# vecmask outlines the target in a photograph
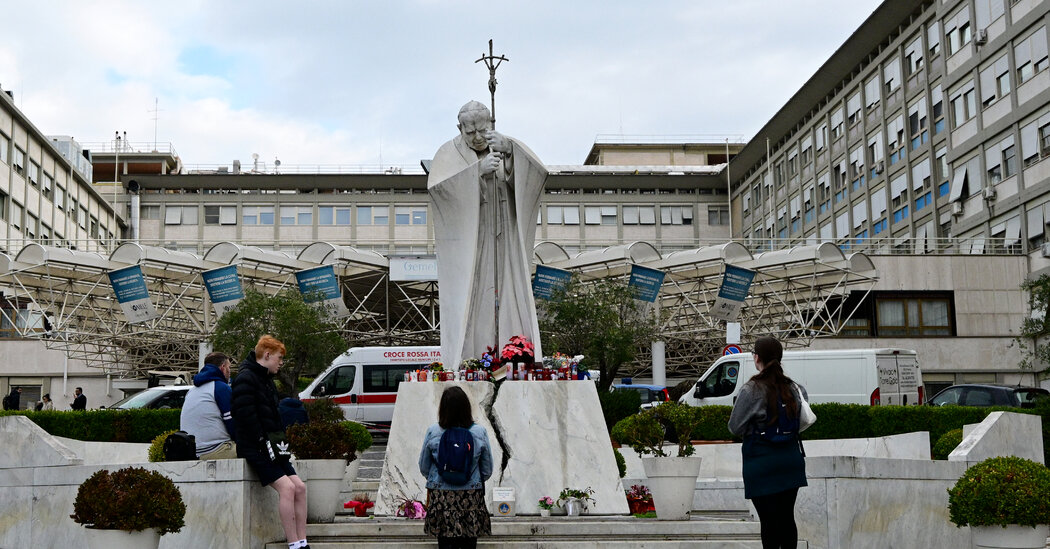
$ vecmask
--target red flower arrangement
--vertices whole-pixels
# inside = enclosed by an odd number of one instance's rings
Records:
[[[629,509],[632,514],[643,514],[649,512],[655,511],[653,500],[650,490],[645,485],[632,485],[630,490],[626,490],[625,492],[629,506]]]
[[[509,343],[504,346],[501,353],[501,357],[504,362],[523,362],[530,364],[534,362],[534,346],[532,342],[523,335],[517,335],[510,338]]]

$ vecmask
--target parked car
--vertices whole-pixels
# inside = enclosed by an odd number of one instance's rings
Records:
[[[1042,388],[988,384],[960,384],[945,388],[929,400],[929,404],[934,406],[953,405],[976,406],[1004,406],[1028,408],[1034,407],[1036,399],[1050,397],[1050,391]]]
[[[113,404],[109,409],[137,409],[141,408],[152,409],[181,409],[185,400],[187,392],[193,385],[178,385],[176,386],[162,386],[152,387],[131,395]]]
[[[640,396],[641,404],[643,408],[650,407],[669,400],[669,393],[665,387],[657,385],[635,384],[615,384],[611,386],[613,390],[633,390],[638,392]]]

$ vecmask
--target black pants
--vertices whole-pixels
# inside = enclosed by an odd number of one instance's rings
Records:
[[[759,515],[761,527],[761,536],[763,549],[794,549],[797,545],[798,534],[794,518],[794,509],[798,488],[793,488],[785,491],[765,496],[756,497],[751,500]]]
[[[475,549],[477,544],[477,538],[459,537],[442,537],[438,536],[438,545],[439,549]]]

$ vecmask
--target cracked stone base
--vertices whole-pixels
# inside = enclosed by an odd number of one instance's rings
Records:
[[[493,404],[493,384],[480,382],[457,382],[472,399],[475,420],[489,430],[496,470],[486,486],[486,500],[491,503],[491,488],[496,487],[515,487],[518,514],[538,514],[537,500],[545,494],[556,498],[562,488],[593,489],[595,502],[587,512],[595,515],[628,514],[628,509],[594,384],[588,381],[544,381],[522,382],[511,381],[503,383]],[[400,383],[377,499],[376,515],[393,515],[400,496],[425,500],[425,480],[418,470],[418,458],[426,428],[435,421],[441,393],[451,382],[436,383]],[[505,468],[499,469],[503,459],[495,428],[499,432],[510,457]]]

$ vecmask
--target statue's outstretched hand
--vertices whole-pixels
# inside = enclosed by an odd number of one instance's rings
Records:
[[[491,150],[494,152],[509,154],[512,152],[511,144],[510,140],[505,137],[501,134],[493,130],[486,131],[485,137]]]
[[[501,161],[501,156],[494,152],[485,156],[480,162],[481,176],[488,176],[497,171]]]

